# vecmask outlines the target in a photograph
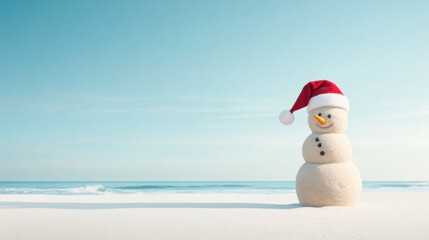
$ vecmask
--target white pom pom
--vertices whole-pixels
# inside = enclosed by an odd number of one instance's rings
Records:
[[[292,113],[288,110],[284,110],[286,111],[281,112],[279,116],[279,119],[282,124],[287,125],[291,125],[294,121],[294,117],[293,113]]]

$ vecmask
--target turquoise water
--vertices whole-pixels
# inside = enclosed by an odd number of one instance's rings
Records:
[[[131,181],[127,182],[123,181],[119,182],[103,181],[91,181],[89,182],[0,182],[0,194],[39,194],[62,195],[80,195],[103,194],[123,194],[146,193],[238,193],[261,194],[295,193],[295,181],[156,181]],[[429,192],[429,181],[363,181],[363,192],[384,192],[388,191],[419,192]]]

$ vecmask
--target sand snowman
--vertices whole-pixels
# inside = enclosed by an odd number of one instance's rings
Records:
[[[348,123],[348,117],[347,115],[349,108],[348,100],[334,83],[326,80],[319,80],[308,83],[304,86],[299,96],[290,111],[283,111],[280,115],[280,121],[286,125],[290,125],[294,119],[293,112],[307,106],[308,118],[308,124],[312,133],[305,141],[302,148],[302,154],[305,162],[298,171],[296,179],[296,190],[299,201],[302,205],[313,206],[349,206],[357,204],[360,196],[362,185],[361,177],[357,168],[351,161],[352,150],[351,145],[347,137],[344,133]]]

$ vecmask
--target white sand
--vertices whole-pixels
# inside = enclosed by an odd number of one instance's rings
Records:
[[[164,239],[173,240],[177,239],[192,240],[219,239],[226,240],[247,239],[312,239],[367,239],[381,240],[410,239],[414,240],[429,239],[429,193],[365,193],[361,199],[361,204],[357,207],[332,207],[318,208],[302,207],[298,204],[295,194],[269,195],[225,194],[179,194],[114,195],[80,196],[0,195],[0,240],[48,239],[57,240],[68,239],[72,240],[85,239],[123,239],[130,240],[134,239],[153,240]]]

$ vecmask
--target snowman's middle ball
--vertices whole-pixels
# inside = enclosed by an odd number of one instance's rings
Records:
[[[313,133],[343,133],[347,127],[348,123],[348,118],[347,113],[344,109],[336,107],[322,107],[311,110],[308,114],[308,124],[310,128]],[[325,119],[325,123],[321,124],[314,118],[313,114]]]
[[[323,134],[313,133],[305,140],[302,149],[302,153],[304,160],[308,163],[317,163],[321,164],[328,163],[334,163],[347,162],[351,161],[352,155],[352,148],[350,142],[345,134],[337,133],[327,133]]]

